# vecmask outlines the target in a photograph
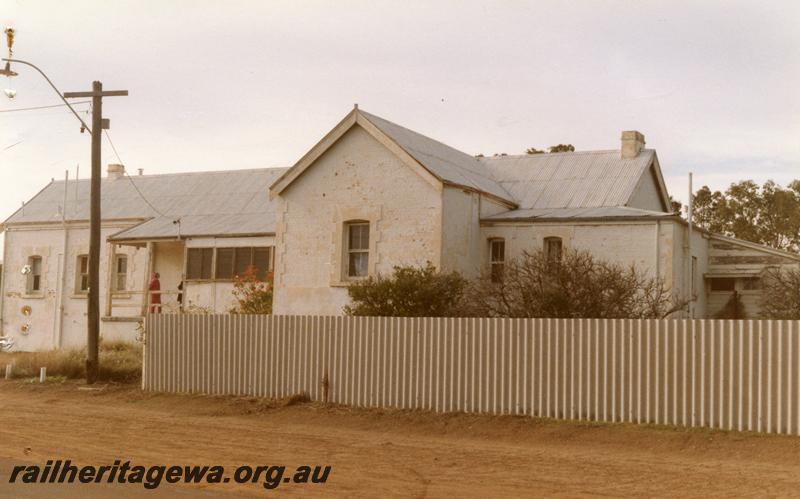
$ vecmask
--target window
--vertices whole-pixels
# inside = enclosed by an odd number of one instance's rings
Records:
[[[186,278],[192,280],[210,280],[212,277],[213,248],[189,248],[187,251],[187,261]]]
[[[113,290],[118,291],[125,291],[127,288],[127,275],[128,259],[127,255],[115,255],[115,261],[113,279]]]
[[[347,277],[364,277],[368,275],[369,255],[369,235],[370,227],[368,222],[352,222],[346,224],[347,246]]]
[[[272,247],[240,247],[238,248],[216,248],[216,255],[215,278],[219,280],[230,280],[237,276],[243,276],[251,266],[255,268],[255,277],[260,280],[265,280],[268,272],[271,271],[272,261]],[[203,275],[202,265],[207,265],[210,274],[211,262],[211,248],[198,249],[189,249],[187,279],[197,279],[206,277],[193,277],[198,274]]]
[[[259,248],[257,247],[253,249],[252,265],[256,268],[256,278],[260,280],[266,280],[267,275],[271,270],[272,262],[271,253],[271,248],[267,247]]]
[[[744,291],[757,290],[761,290],[761,279],[758,277],[746,277],[739,280],[740,284],[739,288]]]
[[[490,274],[492,282],[500,282],[503,276],[505,259],[505,243],[504,239],[492,239],[488,242],[490,243],[489,252]]]
[[[41,291],[42,256],[31,256],[28,260],[29,271],[27,275],[26,290],[27,294],[33,294]]]
[[[89,287],[89,277],[88,273],[89,267],[89,259],[88,255],[80,255],[78,257],[76,269],[76,292],[80,294],[88,293]]]
[[[736,279],[734,278],[729,278],[717,277],[710,279],[710,283],[711,291],[734,291]]]
[[[562,256],[562,239],[559,237],[545,237],[544,240],[544,249],[545,255],[548,261],[552,263],[560,263]]]

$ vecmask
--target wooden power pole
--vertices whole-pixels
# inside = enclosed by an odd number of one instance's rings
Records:
[[[100,316],[99,298],[100,292],[101,209],[101,150],[103,129],[110,129],[110,121],[102,118],[102,98],[113,96],[128,96],[128,90],[108,91],[102,91],[102,82],[94,81],[92,92],[64,92],[64,98],[92,98],[91,159],[90,220],[89,281],[88,304],[87,358],[86,363],[87,383],[91,384],[96,381],[98,369]]]

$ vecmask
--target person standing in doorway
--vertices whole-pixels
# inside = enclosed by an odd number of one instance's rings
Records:
[[[160,281],[160,274],[154,272],[149,286],[150,296],[150,313],[161,313],[161,304]]]

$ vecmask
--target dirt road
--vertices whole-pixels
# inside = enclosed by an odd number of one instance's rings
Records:
[[[306,404],[284,406],[275,402],[236,398],[145,394],[130,386],[113,386],[101,391],[82,391],[76,384],[46,385],[0,381],[0,496],[35,485],[7,485],[9,468],[13,462],[38,463],[60,457],[84,464],[109,464],[119,458],[143,465],[217,464],[226,466],[282,464],[292,468],[304,464],[333,466],[327,484],[286,484],[269,493],[258,484],[223,483],[203,486],[203,493],[233,492],[250,495],[357,496],[424,496],[629,495],[693,496],[788,495],[800,494],[800,438],[619,425],[601,425],[538,421],[523,417],[490,417],[459,414],[438,415],[415,412],[361,410]],[[140,485],[112,486],[119,497],[142,493]]]

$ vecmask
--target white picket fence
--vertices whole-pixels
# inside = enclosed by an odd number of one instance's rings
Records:
[[[542,417],[617,422],[652,423],[778,433],[800,434],[800,321],[788,321],[408,318],[156,314],[147,317],[143,389],[157,391],[281,397],[306,391],[315,401],[323,398],[323,381],[326,377],[330,402],[359,406],[526,415]]]

